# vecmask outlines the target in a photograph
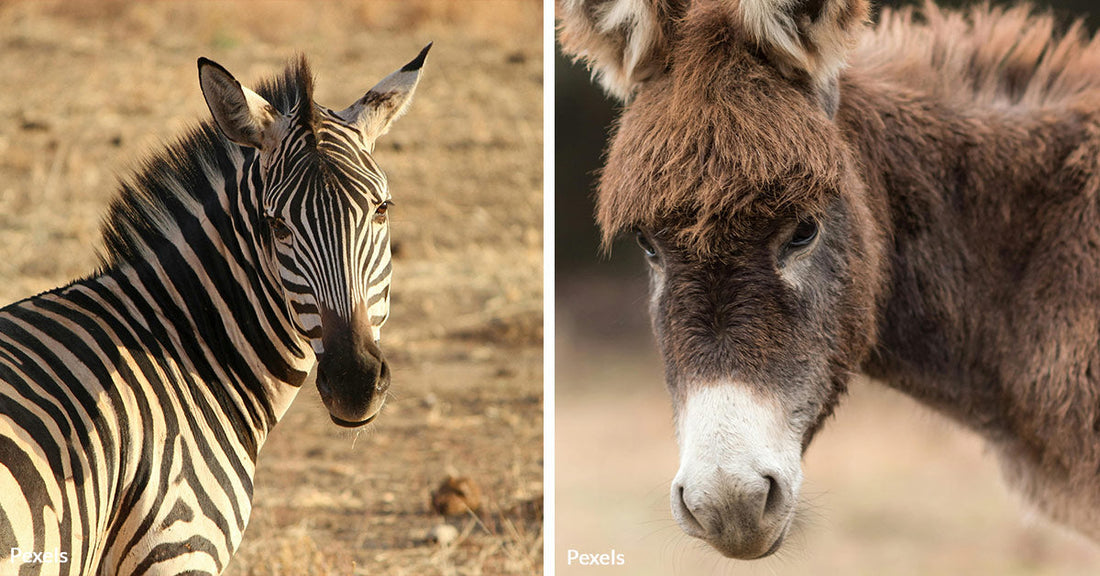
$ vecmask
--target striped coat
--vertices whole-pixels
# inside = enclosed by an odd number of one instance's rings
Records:
[[[265,439],[312,372],[334,423],[358,427],[378,415],[389,384],[389,369],[377,342],[389,308],[390,265],[387,181],[371,156],[375,141],[407,107],[419,78],[427,47],[414,61],[387,77],[350,107],[337,113],[312,102],[312,77],[303,58],[253,93],[214,62],[199,60],[200,83],[214,119],[156,156],[124,186],[106,218],[102,267],[92,276],[0,309],[0,574],[220,574],[240,541],[250,513],[256,457]]]

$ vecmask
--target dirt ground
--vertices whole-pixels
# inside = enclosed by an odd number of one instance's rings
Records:
[[[304,391],[261,453],[251,522],[227,575],[432,574],[536,574],[542,572],[542,33],[541,2],[534,0],[479,1],[325,2],[133,3],[106,0],[93,2],[0,2],[0,302],[10,302],[92,272],[100,223],[119,174],[128,173],[142,157],[207,114],[197,81],[195,58],[205,56],[220,62],[246,83],[281,70],[284,61],[301,51],[311,58],[317,78],[317,101],[341,109],[414,56],[427,41],[435,41],[412,110],[380,142],[375,157],[387,172],[396,206],[391,211],[395,244],[393,310],[382,341],[394,371],[391,402],[377,423],[361,433],[344,433],[331,424],[313,388]],[[429,492],[448,474],[467,475],[480,485],[485,501],[482,517],[455,520],[459,538],[445,547],[426,542],[427,531],[443,521],[429,507]]]
[[[800,525],[775,556],[752,562],[728,560],[701,542],[684,535],[670,514],[668,490],[679,463],[670,403],[664,388],[662,369],[648,332],[643,262],[638,262],[638,280],[559,280],[556,297],[556,506],[556,574],[590,574],[591,568],[567,565],[567,551],[624,554],[626,565],[600,568],[600,574],[659,575],[856,575],[881,576],[978,575],[1019,576],[1097,574],[1100,551],[1087,541],[1030,515],[1001,480],[996,462],[977,437],[911,400],[876,383],[858,382],[810,447],[804,462],[803,507]]]

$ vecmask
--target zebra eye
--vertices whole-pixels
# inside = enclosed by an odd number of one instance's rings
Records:
[[[652,259],[657,258],[657,251],[645,233],[639,229],[635,229],[635,236],[638,244],[647,258]]]
[[[280,218],[276,217],[267,217],[266,220],[268,229],[270,230],[274,238],[281,241],[287,241],[291,236],[292,232],[288,225]]]
[[[385,221],[387,212],[389,207],[392,202],[387,200],[381,203],[375,211],[374,220],[377,223],[381,223]]]

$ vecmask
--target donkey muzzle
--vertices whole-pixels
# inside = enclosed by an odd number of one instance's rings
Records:
[[[710,476],[678,476],[672,485],[671,500],[673,514],[686,534],[705,541],[724,555],[732,558],[747,559],[762,558],[778,550],[789,530],[794,497],[789,485],[783,482],[780,475],[765,472],[747,471],[743,474],[721,470]]]
[[[703,540],[728,557],[744,559],[762,558],[778,550],[790,528],[796,511],[801,480],[801,443],[783,417],[781,408],[742,385],[720,383],[693,390],[678,411],[678,436],[681,454],[680,468],[673,482],[670,497],[673,515],[686,534]]]
[[[357,427],[367,424],[375,418],[381,409],[390,383],[390,370],[381,350],[375,341],[365,313],[355,313],[349,321],[328,310],[322,312],[323,343],[324,351],[319,360],[317,375],[317,386],[322,400],[335,424],[345,427]]]

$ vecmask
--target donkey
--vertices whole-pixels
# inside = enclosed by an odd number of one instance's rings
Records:
[[[627,104],[612,138],[598,186],[597,215],[606,247],[620,232],[632,231],[650,264],[652,326],[663,358],[681,456],[670,494],[673,514],[685,532],[732,558],[757,559],[779,550],[796,514],[802,477],[800,458],[857,373],[867,375],[912,396],[981,435],[997,455],[1007,482],[1048,516],[1096,539],[1100,530],[1100,38],[1089,41],[1079,21],[1057,36],[1053,19],[1024,7],[946,12],[928,3],[918,10],[884,11],[877,26],[868,26],[868,0],[558,0],[563,50],[590,65],[606,90]]]

